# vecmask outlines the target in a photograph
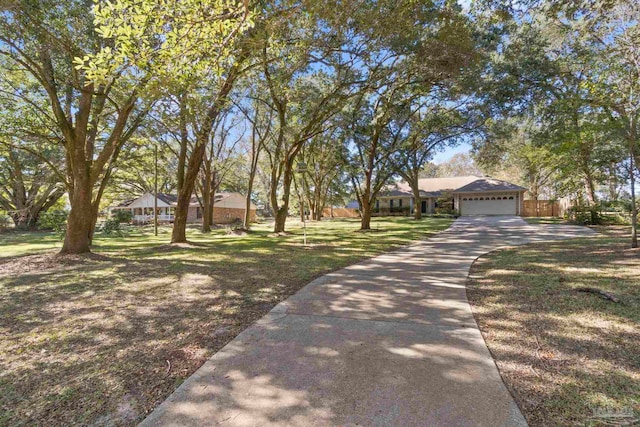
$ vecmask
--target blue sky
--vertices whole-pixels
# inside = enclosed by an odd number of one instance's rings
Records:
[[[467,143],[463,143],[453,147],[449,147],[443,151],[440,152],[433,157],[432,162],[439,164],[447,161],[454,155],[458,153],[469,153],[471,149],[471,145]]]

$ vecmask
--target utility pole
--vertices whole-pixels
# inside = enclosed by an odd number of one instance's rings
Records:
[[[158,217],[157,213],[158,211],[158,204],[157,200],[158,196],[158,147],[156,142],[154,145],[154,232],[155,236],[158,236]]]

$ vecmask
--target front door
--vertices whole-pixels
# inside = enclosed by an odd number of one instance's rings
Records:
[[[427,202],[426,200],[422,200],[421,203],[421,213],[427,213]]]

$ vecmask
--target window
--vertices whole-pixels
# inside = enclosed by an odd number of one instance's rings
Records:
[[[511,196],[510,195],[509,200],[513,200],[514,198],[515,197]]]
[[[467,200],[466,196],[464,199],[463,197],[463,201],[467,201]]]
[[[202,209],[201,207],[197,207],[196,213],[196,217],[197,219],[201,219],[202,217]]]
[[[499,196],[495,199],[499,200],[502,200],[502,197]]]
[[[375,205],[376,210],[379,210],[379,200],[376,200]]]
[[[491,200],[496,200],[496,197],[491,197]]]
[[[390,198],[389,203],[390,208],[393,208],[394,206],[394,201],[395,200],[391,199]]]
[[[403,206],[403,201],[404,200],[400,199],[398,201],[398,206],[401,207]]]
[[[480,197],[479,200],[484,200],[484,198],[482,197]]]

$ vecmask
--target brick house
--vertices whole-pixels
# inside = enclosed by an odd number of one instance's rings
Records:
[[[417,207],[425,214],[436,213],[442,209],[458,212],[461,215],[522,215],[524,194],[527,189],[509,182],[488,177],[468,176],[436,178],[419,179],[418,185],[420,192],[420,206],[415,206],[413,193],[408,183],[404,182],[398,182],[381,192],[377,198],[374,207],[374,214],[381,215],[410,215]]]
[[[244,220],[246,198],[239,193],[231,192],[215,193],[214,199],[213,214],[213,222],[217,224],[226,224]],[[131,212],[134,223],[147,223],[153,221],[154,201],[153,193],[145,193],[140,197],[122,202],[116,206],[110,208],[110,210],[126,210]],[[158,220],[162,222],[173,222],[177,200],[177,196],[172,194],[158,193],[157,201],[158,213]],[[203,209],[199,201],[196,197],[192,197],[189,207],[187,220],[192,223],[196,223],[202,221]],[[250,210],[250,217],[252,222],[256,221],[256,207],[252,202]]]

